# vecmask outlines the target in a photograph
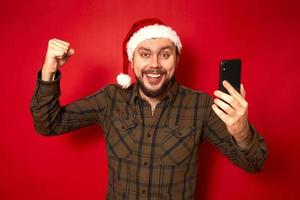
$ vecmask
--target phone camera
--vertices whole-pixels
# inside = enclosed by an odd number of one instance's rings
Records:
[[[223,72],[227,71],[228,65],[225,63],[223,63],[222,66],[222,71],[225,71]]]

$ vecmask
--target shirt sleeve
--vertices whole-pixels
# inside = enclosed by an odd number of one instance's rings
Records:
[[[213,101],[211,97],[209,97],[209,103],[207,108],[208,110],[204,127],[204,137],[213,144],[226,156],[236,165],[242,168],[248,172],[257,172],[261,171],[263,165],[267,157],[267,147],[262,136],[256,131],[254,127],[250,124],[250,128],[252,136],[252,140],[248,148],[244,149],[239,147],[236,143],[233,137],[228,132],[225,124],[215,113],[211,108]]]
[[[60,89],[60,84],[61,74],[58,70],[55,76],[55,80],[51,81],[45,81],[41,80],[41,70],[38,74],[38,79],[36,85],[35,91],[31,101],[30,108],[31,113],[33,118],[35,128],[37,132],[45,136],[58,135],[97,123],[101,124],[104,118],[107,108],[107,99],[105,93],[105,88],[96,93],[92,95],[76,101],[70,104],[63,106],[60,105],[59,98],[61,94]]]

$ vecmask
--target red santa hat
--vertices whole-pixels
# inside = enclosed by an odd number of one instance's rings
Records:
[[[128,88],[131,84],[131,78],[127,75],[128,71],[129,62],[131,62],[133,58],[134,51],[139,44],[145,40],[149,39],[160,38],[166,38],[173,42],[177,48],[179,54],[182,48],[182,44],[177,34],[172,28],[167,26],[160,20],[156,18],[147,18],[139,21],[133,24],[124,40],[123,45],[123,73],[120,73],[117,77],[117,83],[123,88]]]

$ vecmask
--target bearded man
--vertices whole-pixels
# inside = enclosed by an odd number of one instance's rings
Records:
[[[180,39],[175,31],[156,18],[139,20],[131,28],[123,43],[123,55],[124,59],[123,72],[127,73],[128,67],[132,68],[137,81],[132,85],[128,76],[123,74],[118,77],[118,84],[111,84],[92,95],[64,106],[59,104],[61,74],[59,70],[75,52],[68,42],[57,39],[50,40],[43,68],[39,73],[36,89],[31,104],[31,110],[36,130],[43,135],[54,136],[94,124],[99,124],[104,132],[108,154],[109,174],[107,200],[120,199],[164,199],[183,200],[194,199],[195,189],[198,167],[198,153],[199,145],[206,139],[214,145],[235,164],[249,172],[260,172],[267,155],[267,149],[263,139],[248,121],[248,104],[245,98],[245,89],[241,84],[241,91],[236,91],[227,81],[223,82],[224,87],[228,90],[229,95],[218,90],[214,92],[215,99],[206,94],[180,85],[175,78],[176,65],[178,64],[182,46]]]

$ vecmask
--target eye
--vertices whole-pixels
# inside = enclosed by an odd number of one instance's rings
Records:
[[[164,59],[168,59],[170,56],[170,54],[166,52],[163,53],[159,56],[162,57]]]
[[[140,55],[142,58],[147,58],[151,55],[149,53],[145,52],[141,52]]]

